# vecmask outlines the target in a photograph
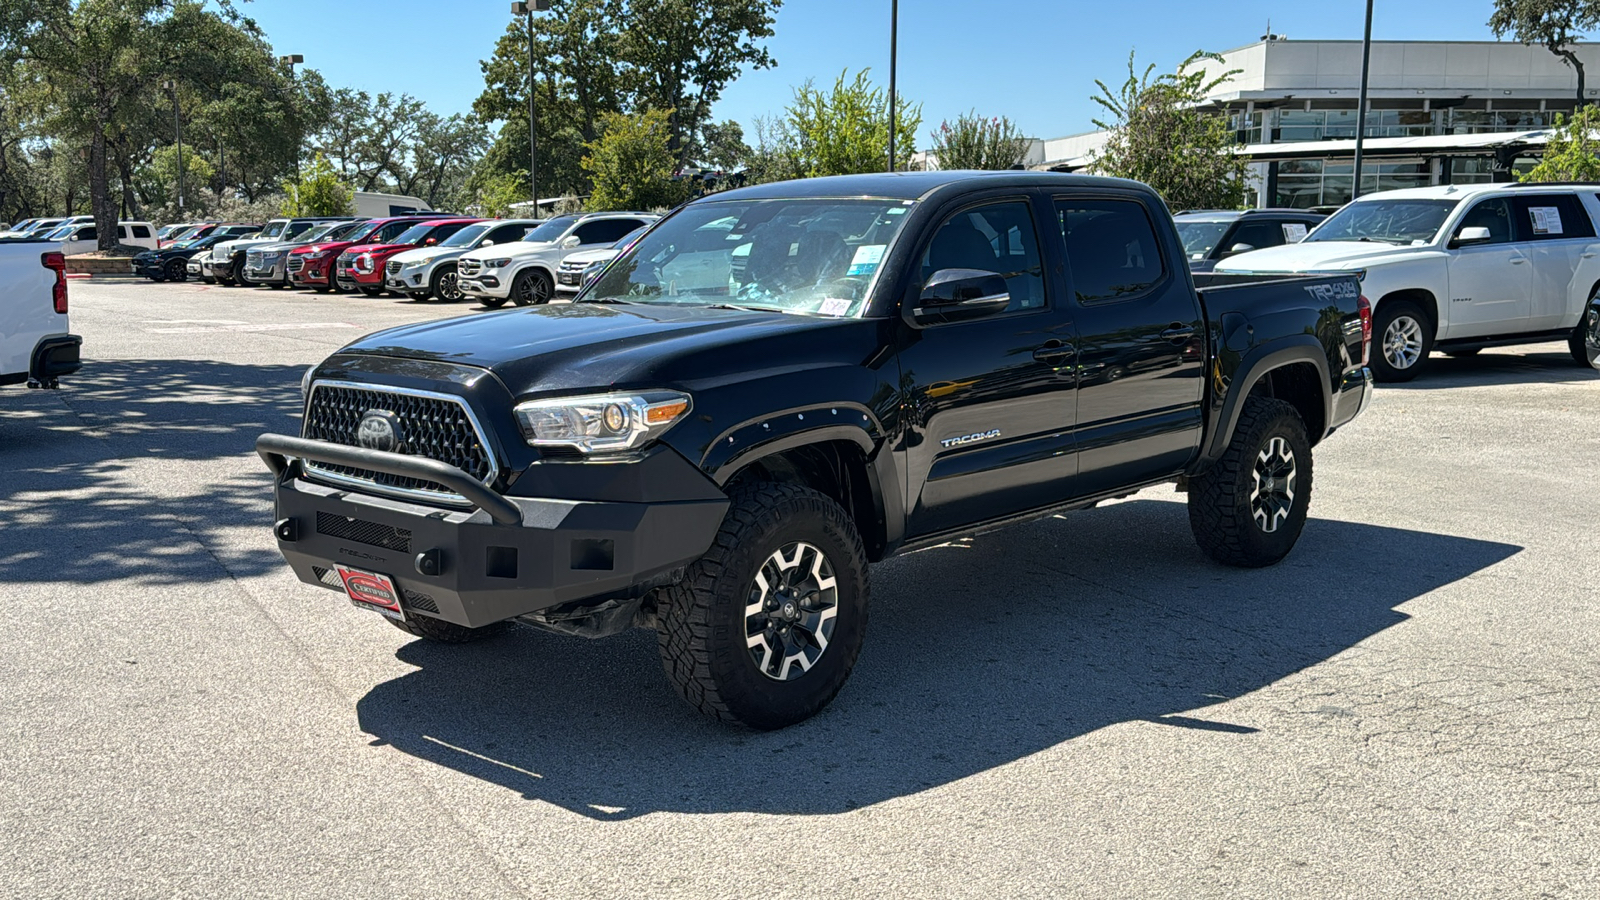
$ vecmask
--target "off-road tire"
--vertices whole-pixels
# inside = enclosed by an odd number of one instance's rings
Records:
[[[464,296],[459,287],[457,268],[456,264],[444,264],[437,267],[430,279],[428,293],[423,298],[431,297],[449,303],[459,302]],[[446,296],[447,291],[452,292],[454,296]]]
[[[1303,421],[1293,406],[1280,400],[1256,396],[1247,397],[1231,441],[1223,455],[1207,472],[1189,479],[1188,508],[1191,530],[1201,549],[1218,562],[1233,566],[1255,568],[1276,564],[1292,550],[1304,527],[1312,494],[1313,479],[1311,447]],[[1292,502],[1287,517],[1270,533],[1255,518],[1252,501],[1257,463],[1275,437],[1285,440],[1292,454],[1295,470]]]
[[[861,649],[867,620],[869,582],[864,547],[852,519],[834,500],[819,492],[798,485],[757,482],[738,488],[713,544],[704,556],[690,565],[682,582],[656,591],[659,652],[669,681],[689,704],[716,720],[769,731],[797,723],[822,710],[842,689]],[[773,553],[795,542],[805,542],[821,550],[834,572],[838,615],[825,649],[807,671],[784,682],[763,674],[746,641],[746,609],[757,573]]]
[[[421,616],[409,616],[404,622],[387,618],[392,625],[411,635],[438,643],[453,644],[464,644],[481,640],[501,634],[511,626],[511,622],[499,622],[477,628],[470,628],[438,619]]]
[[[167,280],[173,282],[186,282],[188,278],[187,273],[187,261],[183,259],[175,259],[167,263],[164,269]]]
[[[554,284],[550,276],[537,269],[526,269],[515,276],[510,292],[510,298],[517,306],[547,305],[554,296]]]
[[[1425,368],[1433,346],[1437,327],[1418,305],[1408,300],[1387,300],[1380,305],[1373,324],[1373,344],[1370,362],[1373,373],[1377,381],[1391,383],[1411,381]],[[1402,318],[1409,318],[1420,328],[1420,354],[1413,363],[1402,368],[1391,364],[1386,353],[1385,341],[1391,326]]]

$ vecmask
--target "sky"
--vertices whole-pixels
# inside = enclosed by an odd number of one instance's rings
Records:
[[[923,108],[917,146],[924,149],[938,124],[973,109],[984,116],[1007,116],[1031,137],[1049,138],[1093,130],[1095,78],[1114,85],[1126,77],[1128,52],[1136,50],[1141,69],[1147,62],[1169,71],[1195,50],[1222,51],[1256,42],[1268,29],[1293,39],[1361,39],[1364,13],[1361,0],[1289,4],[1268,0],[900,0],[897,90]],[[483,86],[480,66],[511,19],[510,0],[402,0],[357,4],[324,0],[247,0],[240,10],[260,23],[278,53],[299,53],[334,86],[413,94],[440,113],[467,112]],[[755,118],[781,113],[796,86],[811,78],[828,85],[843,71],[870,67],[876,83],[888,84],[890,0],[787,0],[778,14],[773,38],[766,43],[778,66],[744,74],[726,89],[713,110],[714,118],[739,120],[749,138]],[[1375,0],[1374,40],[1493,40],[1487,25],[1494,0]]]

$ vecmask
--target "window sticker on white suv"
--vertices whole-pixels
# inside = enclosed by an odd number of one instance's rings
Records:
[[[1530,207],[1529,210],[1532,221],[1533,230],[1535,234],[1550,234],[1559,235],[1564,233],[1559,207]]]
[[[1287,243],[1297,243],[1304,239],[1308,232],[1307,224],[1302,223],[1283,223],[1282,227],[1285,239]]]

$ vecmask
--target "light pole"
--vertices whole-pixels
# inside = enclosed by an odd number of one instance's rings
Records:
[[[181,130],[181,123],[175,81],[169,79],[163,82],[163,87],[171,92],[173,100],[175,140],[177,155],[177,204],[180,211],[184,208],[183,183],[183,171],[184,167],[182,155]]]
[[[300,54],[291,54],[278,56],[278,62],[287,66],[289,70],[290,82],[294,81],[295,74],[294,66],[304,62],[304,56]],[[295,154],[296,172],[296,181],[298,182],[301,176],[301,147],[297,145]]]
[[[550,5],[550,0],[516,0],[511,6],[513,14],[525,15],[528,39],[528,66],[530,162],[530,196],[533,203],[533,218],[538,218],[539,210],[537,184],[537,143],[535,121],[535,50],[533,20],[533,13],[547,11]]]
[[[889,69],[889,87],[888,94],[889,116],[888,147],[888,171],[893,172],[896,168],[896,153],[895,148],[897,109],[896,79],[898,0],[891,0],[890,64]]]
[[[1357,134],[1354,155],[1354,179],[1352,199],[1360,198],[1362,191],[1362,164],[1366,122],[1365,121],[1368,91],[1373,11],[1373,0],[1367,0],[1364,38],[1363,43],[1361,78],[1359,93]]]

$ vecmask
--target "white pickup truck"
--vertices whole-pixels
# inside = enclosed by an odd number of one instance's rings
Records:
[[[1600,293],[1600,242],[1595,225],[1600,218],[1600,185],[1484,184],[1443,186],[1382,192],[1364,196],[1340,209],[1300,243],[1239,254],[1217,263],[1217,274],[1361,271],[1363,293],[1372,303],[1375,340],[1372,367],[1379,381],[1407,381],[1422,372],[1431,351],[1468,356],[1486,347],[1567,340],[1573,358],[1586,366],[1595,357],[1592,303]]]
[[[81,338],[69,333],[67,284],[64,258],[58,242],[22,240],[0,242],[0,385],[26,384],[30,387],[54,388],[59,377],[79,371]]]

